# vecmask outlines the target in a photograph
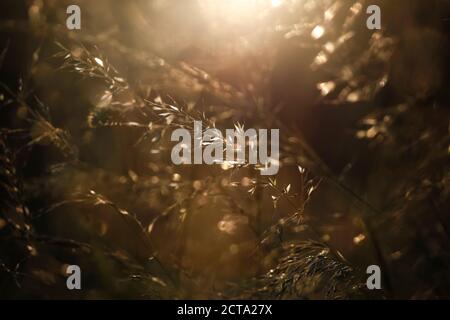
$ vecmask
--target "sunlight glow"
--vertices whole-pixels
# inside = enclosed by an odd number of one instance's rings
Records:
[[[197,0],[204,13],[207,17],[211,18],[217,22],[219,21],[234,25],[248,24],[255,20],[264,10],[281,6],[285,0],[207,0]]]
[[[325,31],[324,27],[320,26],[322,25],[317,25],[313,30],[311,33],[311,35],[314,39],[318,39],[322,37],[324,35]]]
[[[281,0],[272,0],[271,3],[273,7],[278,7],[284,2]]]

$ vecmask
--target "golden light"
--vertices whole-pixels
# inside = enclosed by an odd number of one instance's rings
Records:
[[[313,30],[311,33],[311,35],[314,39],[318,39],[322,37],[324,35],[325,31],[324,27],[320,25],[317,25]]]
[[[271,3],[273,7],[279,7],[283,2],[283,0],[272,0]]]
[[[250,24],[257,19],[259,14],[265,10],[274,7],[279,7],[283,2],[283,0],[197,0],[206,17],[211,18],[216,24],[220,24],[221,28],[225,26],[222,24],[235,25],[239,25]]]

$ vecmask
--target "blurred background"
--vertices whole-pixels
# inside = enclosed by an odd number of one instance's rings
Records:
[[[153,0],[111,1],[1,0],[0,9],[0,298],[83,299],[263,298],[284,299],[450,299],[449,184],[450,129],[449,116],[449,46],[450,0],[353,1],[349,0]],[[191,128],[194,120],[201,120],[206,128],[280,128],[281,169],[275,177],[261,177],[258,166],[208,165],[174,166],[170,159],[172,129]],[[382,290],[366,291],[366,267],[375,264],[382,268]],[[82,268],[82,290],[66,290],[67,266],[75,264]],[[66,29],[66,8],[74,3],[81,8],[81,30]],[[366,25],[368,5],[380,6],[382,30],[369,30]]]

